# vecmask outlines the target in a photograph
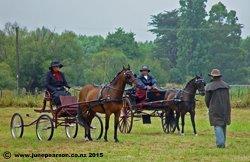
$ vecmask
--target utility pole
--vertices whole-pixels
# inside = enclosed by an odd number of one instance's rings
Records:
[[[17,86],[16,84],[17,88],[16,86],[17,90],[17,94],[19,95],[19,38],[18,40],[19,34],[19,28],[16,24],[15,28],[16,34],[16,74]]]

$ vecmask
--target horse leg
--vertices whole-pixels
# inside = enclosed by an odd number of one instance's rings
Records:
[[[88,129],[87,118],[87,114],[86,114],[87,112],[83,110],[83,107],[79,106],[77,110],[77,115],[76,119],[79,124],[84,127],[85,133],[84,132],[84,137],[86,141],[89,140],[88,137],[89,136],[88,133]]]
[[[89,127],[88,132],[88,137],[90,141],[94,140],[91,138],[91,132],[90,131],[91,127],[91,123],[95,115],[95,112],[90,112],[88,123]]]
[[[194,135],[197,135],[195,121],[195,112],[193,109],[190,113],[190,116],[191,120],[194,133]]]
[[[170,130],[174,128],[175,126],[176,128],[176,123],[175,114],[174,110],[170,109],[169,111],[168,124],[169,122],[168,127],[168,132],[169,134]]]
[[[90,127],[86,126],[89,124],[88,123],[87,121],[86,125],[85,127],[84,125],[85,135],[85,141],[87,141],[91,140],[90,137]]]
[[[84,135],[86,142],[88,139],[88,131],[86,127],[84,127],[85,135]]]
[[[184,113],[181,113],[182,127],[181,134],[184,135],[184,131],[185,119],[185,114],[187,113],[182,112]]]
[[[174,133],[177,127],[178,132],[180,132],[179,124],[180,112],[176,111],[176,124],[172,132]]]
[[[168,123],[166,125],[167,129],[167,133],[169,133],[170,128],[171,124],[170,121],[171,123],[171,118],[170,120],[171,116],[171,110],[167,110],[166,112],[166,116],[165,121],[162,122]]]
[[[119,124],[120,111],[114,114],[114,138],[115,142],[119,142],[119,141],[117,137],[118,124]]]
[[[110,115],[108,112],[105,117],[105,129],[104,140],[107,141],[108,141],[107,136],[107,132],[109,128],[109,123]]]

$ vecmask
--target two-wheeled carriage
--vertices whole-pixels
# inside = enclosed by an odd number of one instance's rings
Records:
[[[77,102],[77,98],[74,96],[60,96],[61,106],[57,107],[53,105],[51,94],[46,90],[43,101],[43,107],[40,109],[35,109],[34,111],[42,114],[38,118],[30,123],[25,124],[22,116],[18,113],[13,114],[11,121],[10,127],[11,131],[11,135],[15,138],[20,138],[23,136],[24,128],[30,126],[35,125],[37,138],[40,140],[51,140],[53,136],[54,130],[60,126],[65,127],[65,133],[68,138],[76,138],[78,131],[78,123],[76,119],[77,112],[78,106],[89,106],[89,104],[94,104],[92,103],[96,101],[86,102]],[[93,137],[97,139],[101,137],[103,132],[103,124],[101,118],[96,114],[91,124],[91,133]],[[25,115],[28,117],[30,115]]]

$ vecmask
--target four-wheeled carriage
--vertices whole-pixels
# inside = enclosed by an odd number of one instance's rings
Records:
[[[168,101],[164,100],[164,98],[166,91],[164,90],[158,90],[148,91],[146,94],[146,100],[142,102],[136,102],[135,89],[133,88],[125,91],[125,96],[123,103],[123,109],[121,110],[121,114],[119,124],[119,130],[123,133],[130,133],[132,129],[133,125],[133,122],[134,118],[142,118],[144,124],[148,124],[151,123],[151,117],[160,117],[161,119],[162,127],[164,132],[167,133],[171,132],[174,128],[176,122],[175,120],[175,116],[174,112],[169,109],[168,106],[169,103],[175,101]]]
[[[54,129],[60,126],[64,126],[66,135],[69,138],[76,138],[78,131],[78,124],[76,118],[78,106],[89,106],[90,102],[77,102],[77,98],[74,96],[60,96],[61,106],[57,107],[53,105],[51,96],[49,92],[45,90],[45,97],[44,95],[43,105],[42,109],[35,109],[34,111],[38,113],[42,113],[39,118],[32,122],[28,124],[24,124],[23,118],[20,114],[16,113],[12,116],[10,128],[11,128],[11,133],[14,138],[20,138],[23,136],[24,128],[32,125],[36,125],[36,135],[39,140],[51,140],[53,136]],[[91,131],[93,138],[97,139],[101,137],[103,132],[103,124],[101,118],[96,114],[91,124]],[[48,108],[46,107],[48,102]]]

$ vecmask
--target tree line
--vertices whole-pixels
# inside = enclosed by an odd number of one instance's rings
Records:
[[[109,82],[122,67],[122,65],[130,64],[134,71],[138,73],[141,66],[145,64],[149,65],[151,72],[157,79],[159,84],[162,85],[169,82],[184,83],[196,74],[202,73],[205,77],[212,68],[217,68],[221,69],[224,78],[231,84],[250,84],[250,37],[243,39],[241,35],[242,24],[239,24],[236,12],[232,10],[228,11],[225,5],[220,2],[214,5],[208,13],[205,9],[206,5],[206,0],[180,0],[180,8],[170,11],[166,11],[152,16],[149,24],[150,28],[149,32],[155,33],[156,37],[154,41],[139,42],[135,41],[135,34],[131,32],[127,32],[118,27],[114,33],[108,33],[106,37],[97,35],[93,36],[79,35],[71,31],[65,31],[60,34],[43,27],[31,31],[24,27],[19,28],[20,73],[20,87],[24,87],[31,92],[36,88],[42,89],[44,84],[44,78],[51,61],[56,58],[60,60],[64,65],[63,70],[70,85],[75,86],[81,86],[88,83],[99,84]],[[11,23],[6,23],[4,29],[0,30],[0,89],[15,89],[16,79],[15,27],[15,24]]]

